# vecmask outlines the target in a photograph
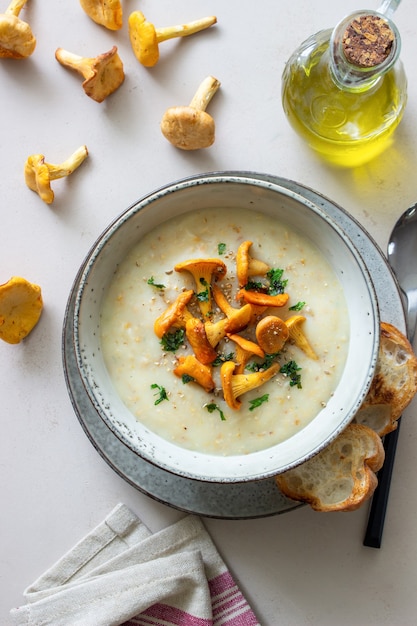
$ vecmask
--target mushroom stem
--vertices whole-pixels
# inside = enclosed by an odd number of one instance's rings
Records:
[[[189,106],[177,106],[168,108],[165,112],[161,121],[161,132],[170,143],[176,147],[185,150],[193,150],[210,147],[214,143],[215,137],[215,124],[214,120],[205,110],[205,109],[220,86],[220,82],[214,76],[208,76],[200,85]]]
[[[176,26],[157,28],[155,29],[156,37],[158,43],[174,38],[187,36],[208,28],[217,22],[217,18],[214,16],[210,16],[195,20],[185,24],[175,25]]]
[[[44,163],[48,167],[50,179],[55,180],[65,177],[69,175],[79,167],[89,154],[87,148],[84,144],[76,150],[71,156],[60,164],[53,165],[55,164]]]
[[[76,71],[85,78],[89,77],[91,73],[91,66],[93,59],[81,56],[73,53],[62,48],[57,48],[55,55],[56,59],[63,65]]]
[[[197,90],[191,101],[189,106],[197,110],[205,111],[208,105],[213,97],[220,87],[221,83],[218,79],[210,75],[205,78],[200,85]]]
[[[27,0],[12,0],[5,12],[5,14],[9,15],[13,15],[17,17],[19,16],[20,12],[27,2]]]

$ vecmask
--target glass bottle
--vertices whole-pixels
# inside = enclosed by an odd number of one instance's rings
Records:
[[[358,11],[344,18],[334,29],[324,30],[310,37],[295,51],[286,64],[282,79],[282,100],[284,110],[292,126],[322,158],[337,166],[352,167],[362,165],[377,156],[391,144],[392,136],[402,117],[407,98],[407,83],[405,73],[399,56],[401,44],[399,32],[395,25],[387,15],[394,11],[400,0],[386,0],[378,11]]]

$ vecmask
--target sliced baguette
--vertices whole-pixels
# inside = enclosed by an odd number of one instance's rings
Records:
[[[283,494],[292,499],[308,503],[314,510],[323,512],[338,511],[351,511],[360,507],[365,501],[371,497],[377,485],[377,478],[375,473],[382,467],[385,455],[381,439],[371,428],[358,424],[350,424],[333,442],[314,457],[293,469],[279,475],[275,476],[276,483]]]
[[[355,418],[355,422],[370,427],[382,437],[397,428],[397,420],[414,397],[417,391],[417,358],[410,343],[403,333],[391,324],[381,322],[380,346],[375,374],[368,393]]]

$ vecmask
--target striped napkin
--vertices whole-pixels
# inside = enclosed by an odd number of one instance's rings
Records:
[[[19,626],[208,626],[259,626],[259,622],[241,592],[199,518],[190,515],[154,535],[131,510],[123,504],[118,504],[104,520],[23,592],[27,603],[11,611],[12,623]]]

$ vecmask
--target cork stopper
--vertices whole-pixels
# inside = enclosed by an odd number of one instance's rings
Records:
[[[355,18],[349,23],[344,33],[342,41],[343,49],[344,54],[348,62],[359,67],[366,68],[370,68],[378,65],[385,61],[390,54],[393,44],[395,36],[393,31],[384,19],[376,15],[362,15]]]

